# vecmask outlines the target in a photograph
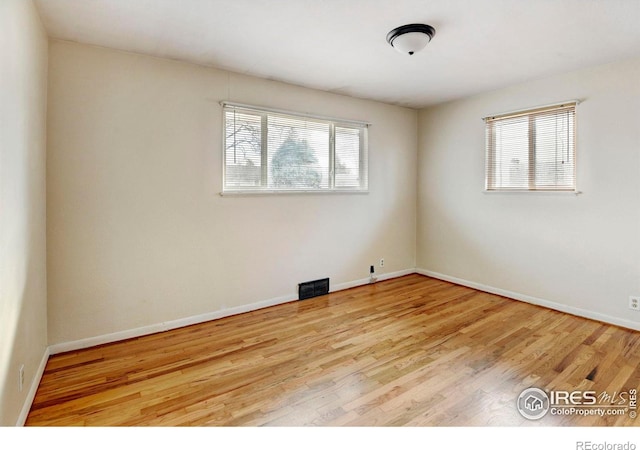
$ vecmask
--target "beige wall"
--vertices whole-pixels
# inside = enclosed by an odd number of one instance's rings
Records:
[[[47,40],[37,12],[31,1],[19,0],[1,0],[0,5],[0,411],[0,426],[15,425],[25,404],[47,346],[45,240],[45,142],[47,51]],[[23,391],[19,391],[19,367],[24,364],[25,381]]]
[[[628,310],[628,296],[640,294],[640,78],[640,58],[527,83],[423,110],[419,116],[419,155],[417,265],[420,269],[550,302],[552,306],[640,328],[640,313]],[[524,193],[518,194],[484,194],[484,124],[480,118],[495,113],[561,101],[581,98],[584,102],[577,107],[577,181],[581,195]]]
[[[237,307],[274,298],[297,298],[297,282],[330,276],[332,286],[368,278],[368,266],[385,257],[384,273],[415,268],[417,111],[318,91],[183,63],[59,41],[50,42],[47,190],[48,196],[49,343],[56,345]],[[370,194],[339,194],[221,197],[221,99],[322,115],[370,121]]]

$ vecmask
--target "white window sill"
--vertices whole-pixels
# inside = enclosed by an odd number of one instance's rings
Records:
[[[527,190],[524,189],[520,190],[484,190],[483,193],[486,194],[531,194],[554,195],[572,195],[576,196],[582,194],[582,191],[574,190]]]
[[[369,190],[343,189],[315,189],[313,190],[227,190],[220,192],[220,196],[254,196],[277,195],[308,195],[311,194],[320,195],[351,194],[368,194]]]

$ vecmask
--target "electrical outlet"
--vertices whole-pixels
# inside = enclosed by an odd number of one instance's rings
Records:
[[[385,264],[384,258],[381,258],[379,263],[380,267],[384,267],[384,262]]]
[[[629,299],[629,308],[636,311],[640,311],[640,296],[630,296]]]
[[[375,276],[375,272],[374,265],[371,265],[370,268],[369,273],[370,271],[370,275],[369,279],[370,283],[374,283],[377,281],[377,277]]]
[[[20,366],[19,371],[19,391],[21,392],[23,391],[24,383],[24,364]]]

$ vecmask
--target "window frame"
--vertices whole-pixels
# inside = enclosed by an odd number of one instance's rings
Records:
[[[222,189],[219,195],[260,195],[303,194],[367,194],[369,190],[369,165],[368,142],[368,129],[371,124],[367,122],[316,115],[292,111],[225,101],[221,101],[222,111]],[[315,122],[328,125],[329,134],[328,147],[328,186],[317,188],[293,188],[281,189],[269,187],[269,165],[262,162],[268,161],[268,119],[270,115],[298,120]],[[261,117],[260,126],[261,139],[260,144],[261,178],[261,187],[253,186],[249,187],[227,186],[227,138],[226,117],[227,111],[236,109],[249,114],[254,114]],[[359,186],[351,186],[336,187],[336,128],[358,129],[359,141]]]
[[[569,100],[563,102],[495,114],[483,118],[485,125],[485,178],[484,193],[490,193],[564,193],[579,194],[577,186],[577,106],[581,104],[579,100]],[[571,151],[572,167],[572,186],[563,187],[559,185],[546,187],[541,183],[536,183],[536,158],[537,154],[535,130],[535,119],[543,114],[551,114],[555,111],[561,112],[570,111],[571,124],[566,126],[571,128],[571,138],[567,142],[567,149]],[[519,117],[526,117],[528,122],[527,127],[527,153],[528,159],[527,176],[528,182],[527,187],[510,186],[506,187],[496,187],[495,178],[495,170],[496,148],[492,144],[492,135],[495,131],[495,125],[490,124],[503,120],[515,119]]]

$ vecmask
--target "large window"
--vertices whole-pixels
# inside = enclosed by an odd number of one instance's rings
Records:
[[[368,190],[367,169],[367,126],[363,123],[324,119],[228,103],[223,103],[224,127],[224,181],[223,192],[295,192],[364,191]]]
[[[576,191],[575,164],[575,117],[576,101],[561,104],[495,116],[486,117],[486,191]]]

